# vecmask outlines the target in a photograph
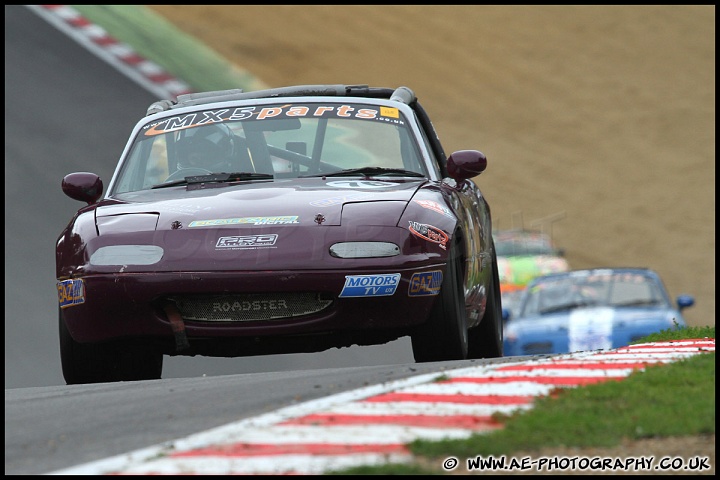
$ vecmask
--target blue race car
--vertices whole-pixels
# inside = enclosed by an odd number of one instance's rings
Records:
[[[529,283],[523,295],[518,315],[509,317],[505,326],[504,355],[509,356],[544,354],[557,354],[600,349],[610,349],[625,346],[650,334],[669,329],[686,327],[686,323],[680,311],[694,305],[694,297],[687,295],[679,295],[674,306],[659,275],[655,271],[644,268],[598,268],[555,273],[537,277]]]

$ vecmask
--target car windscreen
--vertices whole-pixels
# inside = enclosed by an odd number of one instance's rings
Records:
[[[394,175],[428,174],[416,140],[406,118],[398,108],[350,103],[316,103],[308,102],[203,110],[150,121],[139,130],[111,188],[110,195],[153,188],[166,183],[182,183],[184,178],[219,173],[253,173],[268,174],[276,178],[293,178],[361,169],[377,172],[391,168]]]
[[[624,272],[620,273],[607,273],[588,275],[576,275],[564,276],[551,279],[543,279],[528,287],[522,307],[521,316],[541,315],[572,310],[577,308],[590,307],[634,308],[639,307],[669,307],[666,295],[658,283],[650,277],[645,275],[636,273]]]
[[[557,253],[553,247],[550,240],[547,236],[540,234],[529,234],[507,235],[500,234],[495,237],[495,246],[497,255],[505,257],[512,256],[543,255],[556,255]]]

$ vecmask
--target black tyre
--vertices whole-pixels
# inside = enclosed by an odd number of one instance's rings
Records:
[[[156,379],[161,378],[163,359],[163,355],[159,353],[127,343],[82,344],[75,341],[68,330],[60,309],[59,314],[59,333],[61,362],[64,379],[68,385],[75,384],[81,384]]]
[[[473,359],[482,358],[497,358],[503,356],[503,327],[501,297],[499,276],[495,251],[493,243],[492,248],[492,284],[489,286],[485,312],[481,324],[468,330],[469,344],[468,357]]]
[[[461,250],[458,244],[454,243],[450,248],[447,266],[440,292],[434,302],[428,321],[416,329],[411,336],[413,354],[416,362],[459,360],[466,359],[468,352],[468,336],[464,294],[463,267],[463,260],[460,254]]]
[[[121,344],[122,351],[119,368],[119,380],[124,381],[136,381],[160,379],[162,374],[163,360],[163,354],[155,351],[149,346],[134,342],[128,341]]]

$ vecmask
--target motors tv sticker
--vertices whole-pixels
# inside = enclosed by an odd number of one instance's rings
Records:
[[[60,307],[64,308],[69,306],[81,304],[85,302],[85,292],[84,281],[81,279],[69,279],[57,283],[58,297]]]
[[[416,273],[411,276],[408,292],[408,296],[431,296],[438,295],[442,284],[443,276],[443,272],[438,270],[428,272]]]
[[[366,297],[389,296],[394,295],[400,280],[401,274],[395,274],[365,275],[354,275],[346,276],[345,284],[339,296],[344,298],[351,297]]]

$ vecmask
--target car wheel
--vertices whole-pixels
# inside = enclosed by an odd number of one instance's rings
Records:
[[[121,343],[82,344],[75,341],[68,330],[60,309],[59,314],[59,332],[61,363],[64,379],[68,385],[138,380],[157,379],[161,378],[163,359],[163,354],[153,352],[148,349],[133,348],[127,345],[124,349]]]
[[[468,358],[495,358],[503,356],[503,326],[500,284],[494,244],[492,250],[492,284],[489,286],[485,312],[481,324],[468,330],[469,343]]]
[[[468,336],[464,296],[463,263],[458,243],[453,243],[448,254],[448,262],[440,292],[435,300],[427,322],[419,327],[411,336],[412,347],[415,361],[420,362],[459,360],[466,359],[468,351]]]
[[[129,381],[152,380],[161,378],[163,363],[163,354],[153,351],[149,346],[145,346],[134,342],[124,342],[122,345],[122,354],[118,371],[119,380],[124,381]]]

